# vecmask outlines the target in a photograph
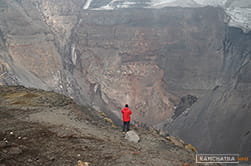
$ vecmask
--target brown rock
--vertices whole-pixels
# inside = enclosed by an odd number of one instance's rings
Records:
[[[187,144],[186,146],[185,144],[185,148],[192,151],[197,153],[197,149],[192,145],[191,144]]]
[[[76,166],[89,166],[90,163],[88,162],[84,162],[80,160],[79,160]]]

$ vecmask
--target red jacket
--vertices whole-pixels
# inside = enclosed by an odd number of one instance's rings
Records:
[[[121,111],[121,112],[123,116],[123,121],[126,122],[130,121],[130,116],[132,113],[132,112],[128,107],[124,107]]]

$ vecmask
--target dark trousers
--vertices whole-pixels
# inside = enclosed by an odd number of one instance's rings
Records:
[[[126,122],[123,122],[123,131],[126,132],[130,130],[130,121]]]

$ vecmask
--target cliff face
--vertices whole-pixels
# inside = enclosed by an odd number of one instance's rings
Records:
[[[6,1],[4,0],[0,2],[1,13],[0,18],[1,21],[0,26],[0,43],[1,51],[0,49],[1,61],[1,84],[21,84],[26,86],[58,91],[72,97],[77,97],[79,102],[80,95],[75,95],[78,88],[69,72],[65,66],[65,61],[69,60],[65,56],[65,50],[70,37],[72,28],[77,24],[78,18],[78,12],[81,10],[84,3],[83,1],[64,1],[60,0],[56,1]]]
[[[189,112],[185,112],[165,128],[167,130],[173,135],[178,135],[186,141],[197,144],[195,145],[204,152],[211,153],[232,153],[237,152],[247,156],[250,155],[250,121],[248,120],[251,116],[250,107],[250,80],[251,76],[249,71],[250,67],[250,57],[251,47],[250,42],[251,38],[251,34],[244,34],[238,29],[232,28],[228,28],[225,33],[224,48],[224,62],[222,68],[222,77],[224,81],[222,84],[217,86],[199,100],[189,109]],[[196,137],[198,135],[203,135],[203,139]]]
[[[121,106],[125,103],[130,104],[135,112],[134,118],[138,121],[152,125],[159,123],[171,116],[174,110],[174,105],[178,95],[182,95],[190,92],[195,95],[199,95],[215,87],[220,81],[220,71],[224,59],[223,52],[224,26],[224,16],[220,9],[206,8],[193,10],[189,9],[174,8],[160,10],[142,10],[138,9],[111,11],[86,11],[82,12],[80,22],[74,29],[71,44],[71,54],[73,61],[73,72],[79,82],[84,79],[94,88],[89,90],[94,92],[100,90],[102,100],[109,105]]]
[[[27,86],[33,86],[41,88],[57,88],[60,83],[60,73],[63,69],[63,63],[60,51],[60,46],[59,41],[63,42],[59,37],[63,32],[67,33],[66,30],[60,29],[63,31],[59,33],[58,27],[62,26],[60,18],[56,21],[58,21],[57,27],[53,25],[53,19],[46,15],[45,11],[49,12],[48,9],[44,9],[47,4],[42,4],[38,1],[34,2],[28,1],[1,1],[1,40],[1,60],[3,64],[7,63],[9,67],[2,80],[3,83],[14,84],[23,84]],[[54,8],[61,6],[53,5]],[[69,32],[71,29],[68,29],[68,34]]]
[[[88,2],[77,0],[71,1],[61,0],[51,1],[43,0],[15,1],[1,0],[0,5],[0,74],[1,84],[20,84],[25,86],[57,91],[73,98],[79,103],[92,105],[99,110],[106,111],[115,119],[120,118],[120,109],[127,102],[134,112],[133,122],[139,125],[143,124],[154,125],[162,130],[167,130],[172,134],[179,136],[199,147],[203,152],[211,149],[220,151],[233,152],[241,145],[240,152],[246,152],[247,136],[239,138],[240,134],[249,135],[248,120],[243,123],[245,118],[249,118],[250,92],[250,34],[244,33],[238,29],[228,27],[225,23],[226,17],[222,9],[209,7],[201,8],[125,9],[103,11],[99,10],[83,10]],[[239,140],[240,144],[225,149],[224,141],[230,144]],[[227,131],[225,127],[229,123],[234,124],[232,130]],[[206,140],[198,139],[206,135]],[[239,127],[243,127],[243,131],[239,131]],[[193,139],[195,134],[198,140]],[[185,100],[180,102],[180,98]],[[219,138],[214,137],[218,134]]]

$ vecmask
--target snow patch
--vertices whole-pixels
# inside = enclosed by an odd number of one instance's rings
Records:
[[[112,0],[110,3],[98,9],[99,11],[100,9],[103,10],[101,9],[106,10],[112,10],[118,8],[129,8],[137,3],[135,2],[131,2],[120,0]]]
[[[248,32],[251,28],[251,9],[249,8],[230,8],[225,10],[227,11],[226,12],[229,17],[230,15],[230,20],[228,24],[231,26],[236,27],[241,27],[244,32]]]
[[[150,8],[157,8],[172,7],[178,7],[176,6],[183,7],[197,7],[200,5],[198,4],[193,0],[152,0],[151,3]]]
[[[194,0],[195,2],[199,4],[204,6],[208,5],[213,6],[224,6],[228,0]]]
[[[118,0],[112,0],[110,3],[102,7],[98,8],[95,9],[98,10],[96,9],[100,10],[113,10],[114,8],[112,4]]]
[[[71,48],[71,55],[73,64],[76,65],[77,57],[77,55],[75,51],[75,45],[73,44]]]
[[[150,4],[150,7],[157,8],[162,8],[168,6],[168,4],[177,1],[175,0],[164,0],[166,1],[162,0],[152,0]]]
[[[83,8],[84,9],[88,9],[92,1],[93,0],[87,0]]]

